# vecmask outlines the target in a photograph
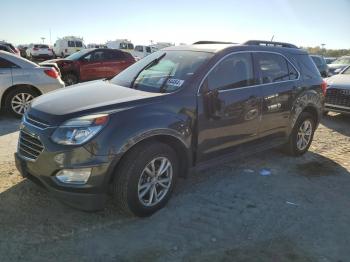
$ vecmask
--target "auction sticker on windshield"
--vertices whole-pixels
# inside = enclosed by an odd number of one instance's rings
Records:
[[[168,86],[181,87],[183,85],[184,81],[185,80],[175,79],[168,79],[167,84]]]

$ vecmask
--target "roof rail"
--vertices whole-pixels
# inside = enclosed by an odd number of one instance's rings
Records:
[[[278,47],[293,48],[298,48],[298,47],[294,45],[289,43],[279,42],[268,41],[260,40],[250,40],[246,42],[245,41],[244,45],[255,45],[272,46]]]
[[[236,44],[232,42],[213,41],[196,41],[198,42],[194,42],[193,45],[208,44]]]

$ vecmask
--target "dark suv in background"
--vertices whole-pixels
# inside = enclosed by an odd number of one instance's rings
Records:
[[[169,199],[178,177],[185,177],[189,170],[195,168],[199,169],[270,148],[283,146],[286,152],[294,156],[302,155],[308,150],[323,111],[325,85],[316,67],[307,53],[289,44],[258,41],[250,41],[242,45],[220,44],[213,42],[188,46],[170,47],[151,54],[128,68],[112,79],[89,82],[39,97],[35,100],[23,119],[16,157],[17,166],[23,176],[38,182],[67,204],[85,210],[95,210],[103,208],[109,194],[123,211],[140,216],[150,215],[165,205]]]

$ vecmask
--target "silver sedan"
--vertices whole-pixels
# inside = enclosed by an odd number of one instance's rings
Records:
[[[14,115],[19,117],[24,114],[28,107],[36,96],[64,87],[64,83],[61,79],[59,74],[54,67],[42,67],[30,61],[9,53],[0,50],[0,108]]]

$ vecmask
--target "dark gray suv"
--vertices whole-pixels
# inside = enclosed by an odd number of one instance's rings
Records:
[[[35,99],[22,121],[16,160],[17,166],[23,176],[38,182],[66,204],[85,210],[96,210],[102,208],[110,195],[123,211],[140,216],[148,216],[164,206],[169,199],[178,177],[186,177],[189,170],[215,165],[246,154],[281,146],[291,155],[297,156],[307,152],[323,111],[325,86],[316,67],[307,53],[289,44],[257,41],[251,41],[241,45],[208,43],[166,48],[150,55],[131,66],[112,79],[88,82],[48,94]]]

